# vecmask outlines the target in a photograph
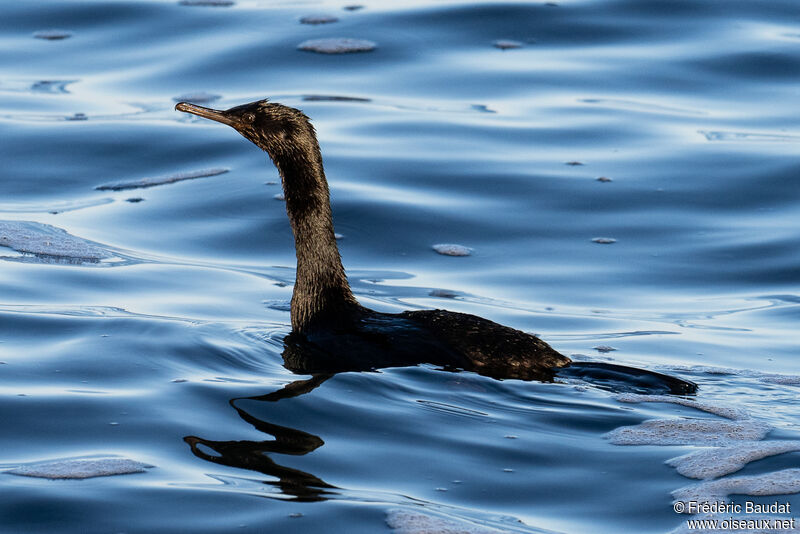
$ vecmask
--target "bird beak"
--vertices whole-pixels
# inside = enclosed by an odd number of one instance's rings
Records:
[[[224,111],[216,110],[184,102],[181,102],[176,105],[175,109],[178,111],[186,112],[218,122],[225,124],[237,129],[241,126],[240,121],[227,115]]]

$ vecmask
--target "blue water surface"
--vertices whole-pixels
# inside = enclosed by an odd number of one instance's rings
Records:
[[[281,366],[296,259],[277,172],[263,153],[228,128],[173,111],[179,99],[221,108],[265,98],[303,109],[316,125],[325,162],[342,257],[359,301],[382,311],[436,307],[472,313],[540,335],[565,355],[661,370],[699,383],[698,401],[738,408],[770,429],[765,440],[800,440],[798,358],[800,306],[800,10],[796,0],[574,0],[527,2],[403,1],[348,3],[251,0],[225,2],[44,0],[0,3],[0,213],[8,246],[20,229],[61,229],[108,252],[102,259],[67,258],[0,247],[0,469],[78,456],[127,458],[153,466],[141,473],[66,481],[0,474],[0,531],[14,533],[412,532],[396,525],[397,510],[459,525],[463,532],[682,533],[688,517],[674,513],[672,490],[703,483],[683,476],[664,461],[704,448],[700,445],[616,445],[605,434],[650,419],[721,419],[715,415],[667,403],[622,403],[613,391],[574,381],[537,383],[444,372],[428,366],[342,374],[320,381]],[[330,55],[297,50],[301,41],[323,38],[367,39],[378,45],[372,52]],[[229,172],[142,189],[96,190],[99,185],[212,169]],[[755,461],[730,477],[763,475],[800,466],[800,452],[791,452]],[[789,502],[800,511],[800,498],[788,488],[749,500]],[[449,242],[473,249],[466,258],[438,255],[431,246]],[[312,26],[299,21],[309,15],[332,15],[339,21]]]

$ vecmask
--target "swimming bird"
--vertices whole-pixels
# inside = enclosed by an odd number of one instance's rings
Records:
[[[285,338],[284,363],[289,370],[306,373],[325,373],[431,363],[449,369],[467,370],[495,378],[552,379],[555,369],[570,366],[571,360],[534,335],[473,315],[443,310],[419,310],[383,314],[360,305],[350,289],[335,238],[328,186],[315,130],[307,116],[301,110],[266,100],[260,100],[225,110],[216,110],[184,102],[177,103],[176,109],[230,126],[267,153],[280,174],[287,211],[295,241],[297,269],[291,304],[291,333]]]

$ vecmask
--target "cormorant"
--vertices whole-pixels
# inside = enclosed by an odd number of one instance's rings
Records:
[[[284,363],[292,372],[325,373],[431,363],[450,369],[470,370],[489,377],[550,380],[556,369],[570,366],[572,361],[535,336],[473,315],[443,310],[416,310],[394,314],[377,312],[360,305],[351,292],[341,260],[334,233],[329,192],[315,129],[302,111],[265,99],[224,110],[216,110],[184,102],[178,103],[175,109],[229,125],[268,154],[280,174],[288,215],[295,240],[297,267],[291,306],[292,333],[285,338]],[[693,384],[653,372],[601,364],[574,364],[572,376],[594,375],[599,368],[613,368],[612,374],[643,375],[674,392],[692,392]]]

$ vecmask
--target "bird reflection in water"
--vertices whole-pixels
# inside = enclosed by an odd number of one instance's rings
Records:
[[[312,474],[277,463],[268,455],[272,453],[300,456],[310,453],[323,445],[324,441],[318,436],[299,430],[274,424],[258,419],[237,405],[238,401],[248,400],[253,401],[273,402],[302,395],[313,390],[332,375],[326,374],[292,382],[277,391],[262,396],[235,398],[231,400],[230,404],[242,419],[258,430],[276,438],[270,441],[213,441],[194,436],[188,436],[183,439],[191,448],[193,454],[199,458],[218,464],[262,473],[277,478],[277,481],[264,481],[280,490],[284,496],[305,502],[326,500],[337,488]]]
[[[234,398],[229,401],[240,417],[259,431],[274,436],[275,440],[265,441],[235,440],[231,441],[215,441],[189,435],[183,439],[196,457],[213,463],[261,473],[277,479],[263,482],[280,490],[282,499],[289,498],[294,500],[308,502],[325,500],[339,493],[339,488],[310,473],[279,464],[272,458],[271,454],[300,456],[313,452],[325,444],[321,437],[304,431],[275,424],[259,419],[248,412],[238,404],[242,401],[275,402],[300,396],[309,393],[338,372],[357,370],[343,367],[327,373],[314,374],[311,378],[294,381],[273,392],[259,396]],[[557,377],[579,379],[592,383],[596,387],[616,392],[687,394],[685,381],[670,376],[645,370],[597,362],[577,362],[570,367],[559,370]],[[307,368],[318,368],[322,363],[318,359],[328,360],[325,356],[296,343],[287,335],[283,355],[285,367],[295,372],[309,372]],[[543,374],[538,380],[553,382],[554,374]],[[366,372],[372,369],[357,369]],[[422,356],[419,363],[425,363]]]

